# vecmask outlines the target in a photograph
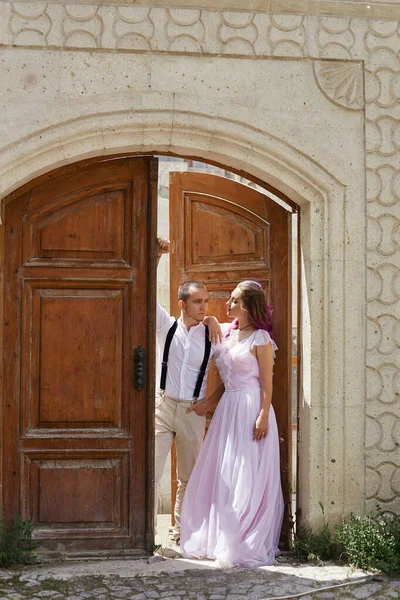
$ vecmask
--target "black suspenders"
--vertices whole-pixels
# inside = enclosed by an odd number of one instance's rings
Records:
[[[206,371],[211,349],[211,343],[209,339],[209,334],[207,325],[205,328],[205,348],[203,360],[201,365],[196,384],[193,396],[193,398],[197,400],[199,396]]]
[[[172,340],[178,326],[178,322],[176,319],[167,334],[163,354],[160,384],[160,389],[163,393],[165,391],[168,363],[169,352]],[[208,327],[205,325],[205,348],[203,360],[199,372],[193,396],[193,398],[197,400],[199,396],[204,378],[211,350],[211,344],[209,337]]]
[[[176,330],[178,325],[178,321],[176,319],[175,321],[169,330],[166,338],[163,355],[162,364],[161,376],[160,383],[160,390],[165,391],[167,372],[169,352],[171,343]]]

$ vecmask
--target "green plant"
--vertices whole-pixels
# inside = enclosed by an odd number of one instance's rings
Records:
[[[13,586],[20,584],[20,580],[21,574],[19,573],[14,573],[11,578],[11,582]]]
[[[324,518],[323,526],[315,532],[308,528],[299,526],[294,534],[293,543],[294,550],[300,559],[309,561],[313,561],[319,564],[327,560],[332,560],[340,558],[341,552],[341,548],[336,538],[335,531],[332,531],[325,519],[324,509],[322,504],[320,503],[321,510]]]
[[[16,516],[8,526],[5,524],[2,516],[0,516],[0,567],[7,567],[16,564],[26,564],[33,561],[33,553],[35,549],[35,545],[32,539],[32,524],[28,521],[22,520],[20,516]]]
[[[321,529],[314,533],[309,528],[299,527],[294,537],[294,549],[298,557],[303,560],[312,561],[321,564],[325,561],[339,559],[341,554],[340,547],[336,540],[334,532],[333,533],[326,522]]]
[[[50,578],[40,582],[41,590],[51,591],[55,591],[66,594],[69,593],[69,585],[67,582],[60,580],[55,580],[54,578]]]
[[[324,519],[324,525],[315,532],[300,526],[294,534],[293,542],[295,552],[300,559],[321,563],[326,560],[340,559],[353,566],[364,569],[377,569],[389,574],[400,574],[400,515],[385,515],[378,506],[376,515],[360,517],[353,514],[347,520],[343,519],[341,526],[335,526],[331,529],[326,521],[322,504],[320,504]]]
[[[400,516],[385,516],[379,508],[376,517],[366,516],[362,518],[352,514],[347,522],[343,521],[342,527],[337,529],[337,538],[343,546],[343,558],[350,564],[363,569],[378,569],[389,574],[400,573]]]

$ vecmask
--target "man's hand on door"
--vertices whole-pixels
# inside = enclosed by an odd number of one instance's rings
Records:
[[[168,239],[159,237],[157,239],[157,266],[162,254],[169,253],[170,251],[171,242]]]

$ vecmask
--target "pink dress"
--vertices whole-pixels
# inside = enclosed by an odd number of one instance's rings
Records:
[[[229,344],[225,346],[216,362],[225,386],[225,391],[217,407],[186,490],[181,515],[181,548],[183,556],[190,558],[204,558],[215,559],[220,567],[255,567],[272,564],[277,554],[284,508],[280,478],[279,449],[278,431],[274,410],[270,407],[268,435],[260,441],[252,441],[253,426],[260,412],[260,385],[258,361],[250,352],[254,345],[274,344],[266,330],[257,330],[248,337],[229,348]]]

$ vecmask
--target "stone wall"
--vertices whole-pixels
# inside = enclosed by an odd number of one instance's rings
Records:
[[[85,157],[122,151],[171,151],[215,161],[244,170],[290,195],[302,208],[304,266],[303,297],[303,396],[300,437],[300,503],[307,519],[317,521],[319,499],[335,519],[345,510],[372,510],[378,501],[387,510],[400,510],[399,242],[400,162],[400,5],[392,2],[257,1],[228,3],[238,10],[227,11],[224,0],[189,2],[52,1],[0,2],[0,70],[3,89],[0,110],[0,196],[6,194],[44,171]],[[368,223],[366,246],[364,230]]]

